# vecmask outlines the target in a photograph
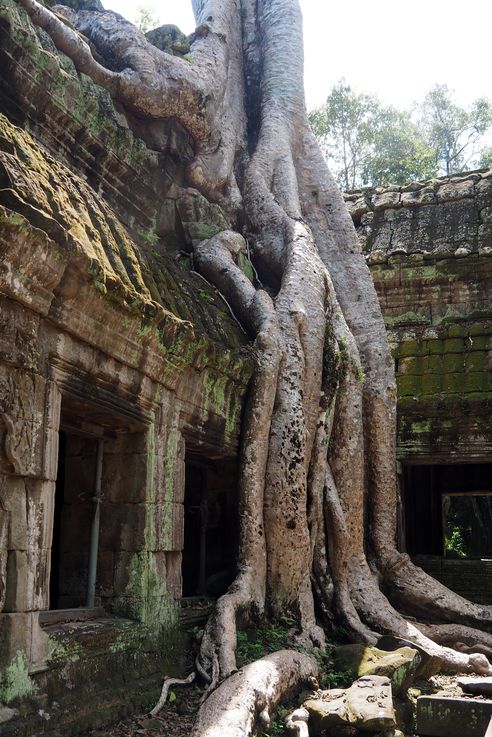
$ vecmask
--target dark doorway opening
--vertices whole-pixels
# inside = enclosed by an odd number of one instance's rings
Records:
[[[235,460],[226,458],[212,460],[194,453],[187,453],[185,460],[184,537],[184,547],[182,555],[182,584],[184,597],[203,596],[218,596],[225,592],[235,576],[237,533],[237,465]]]
[[[86,603],[91,527],[94,514],[94,487],[97,445],[97,438],[75,434],[68,429],[61,429],[59,435],[58,469],[56,482],[51,559],[50,592],[50,609],[60,609],[84,607]]]
[[[410,555],[421,555],[442,556],[450,558],[469,558],[492,557],[492,464],[477,464],[429,465],[408,465],[404,467],[404,499],[406,548]]]

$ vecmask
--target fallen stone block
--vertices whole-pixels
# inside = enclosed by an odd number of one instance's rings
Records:
[[[422,696],[417,699],[417,734],[429,737],[484,737],[487,728],[492,715],[492,700],[468,698],[432,696]]]
[[[458,685],[462,688],[465,693],[478,694],[485,696],[492,696],[492,677],[462,677],[457,679]]]
[[[336,666],[338,670],[351,672],[355,677],[362,677],[368,675],[386,676],[391,680],[392,692],[395,696],[406,692],[414,679],[421,659],[416,649],[408,647],[400,647],[395,650],[388,652],[372,646],[360,644],[351,644],[336,648],[334,655]]]
[[[395,713],[393,707],[390,680],[384,676],[364,676],[356,681],[347,689],[338,689],[322,692],[318,698],[310,699],[303,704],[310,715],[310,720],[314,732],[349,726],[370,732],[384,732],[396,728]]]

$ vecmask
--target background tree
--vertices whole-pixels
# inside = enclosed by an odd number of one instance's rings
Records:
[[[483,135],[492,126],[492,107],[489,101],[483,97],[474,101],[468,110],[457,105],[454,101],[452,91],[445,85],[437,85],[427,93],[421,108],[420,122],[425,133],[430,147],[434,152],[435,159],[440,171],[447,175],[463,171],[470,167],[477,152],[477,147]]]
[[[404,184],[412,181],[428,179],[438,174],[434,153],[423,136],[421,130],[412,119],[409,112],[390,107],[379,106],[371,124],[371,147],[370,152],[361,170],[360,177],[362,184],[374,186],[393,184]]]
[[[380,106],[376,97],[356,92],[342,79],[333,88],[323,106],[310,113],[309,121],[323,151],[333,167],[337,180],[345,190],[353,189],[361,183],[361,175],[371,155],[374,126]]]
[[[479,168],[492,168],[492,147],[490,147],[482,150],[479,161]]]
[[[355,640],[376,643],[381,631],[415,641],[439,658],[447,669],[492,674],[492,668],[483,653],[467,654],[436,644],[450,635],[444,622],[452,623],[453,641],[473,640],[479,648],[492,644],[492,610],[464,600],[428,576],[396,549],[396,394],[394,366],[375,289],[350,217],[309,126],[304,103],[301,14],[296,0],[192,0],[198,26],[191,48],[193,63],[158,50],[132,25],[114,13],[62,10],[74,27],[93,42],[104,64],[96,60],[82,37],[35,0],[17,0],[36,24],[46,29],[60,50],[69,54],[78,68],[108,90],[123,108],[139,118],[139,129],[168,117],[176,118],[194,141],[194,157],[186,169],[187,183],[222,208],[232,227],[195,246],[195,262],[202,275],[222,292],[254,343],[255,368],[243,421],[239,475],[240,523],[237,576],[206,625],[197,668],[212,690],[224,678],[200,709],[194,735],[251,734],[258,723],[268,725],[268,713],[284,695],[317,669],[307,654],[289,650],[271,655],[260,665],[236,673],[236,626],[263,615],[277,620],[288,612],[298,623],[298,640],[305,646],[323,646],[324,634],[315,617],[315,595],[321,612],[334,614]],[[245,236],[260,282],[251,282],[235,262],[247,250]]]
[[[457,173],[471,167],[487,165],[477,158],[484,135],[492,126],[492,107],[486,99],[477,99],[468,111],[454,104],[450,90],[445,86],[437,86],[428,92],[423,103],[412,112],[382,105],[376,96],[356,92],[342,80],[334,86],[324,105],[311,112],[309,116],[310,124],[341,187],[348,190],[361,186],[373,186],[404,183],[414,180],[427,179],[437,175]]]
[[[161,25],[161,22],[157,14],[149,6],[141,5],[137,7],[137,11],[133,22],[138,29],[144,34],[151,30]]]

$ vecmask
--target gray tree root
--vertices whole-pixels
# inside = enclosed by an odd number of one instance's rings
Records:
[[[162,709],[166,703],[170,687],[173,685],[188,685],[192,683],[195,679],[195,672],[192,672],[188,677],[184,679],[170,678],[165,677],[164,681],[159,699],[157,703],[150,712],[150,716],[156,716]]]
[[[278,704],[291,698],[304,686],[311,686],[311,679],[317,676],[317,666],[313,660],[303,653],[284,650],[269,655],[246,666],[223,682],[208,698],[200,709],[192,735],[198,737],[248,737],[258,728],[267,731],[271,715]]]

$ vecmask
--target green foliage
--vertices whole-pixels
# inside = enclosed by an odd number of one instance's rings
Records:
[[[445,174],[453,174],[469,168],[476,154],[475,147],[483,135],[492,126],[492,107],[489,101],[484,98],[475,99],[468,111],[454,103],[452,91],[445,85],[436,85],[427,94],[421,107],[420,123],[426,134],[429,145],[433,151],[439,170]]]
[[[138,231],[138,234],[143,241],[149,245],[154,246],[159,242],[159,237],[155,231],[151,230],[152,231]]]
[[[198,294],[201,300],[209,304],[213,304],[215,301],[214,297],[210,293],[203,289],[198,289]]]
[[[161,25],[161,22],[158,16],[152,9],[145,5],[141,5],[137,7],[136,14],[133,20],[133,22],[142,33],[146,33],[151,30]]]
[[[273,623],[263,620],[255,627],[245,630],[239,630],[237,633],[237,645],[236,656],[238,667],[245,665],[270,653],[286,648],[291,648],[292,644],[293,638],[297,632],[297,626],[295,620],[288,616],[284,616],[277,623]]]
[[[346,688],[352,683],[353,679],[352,674],[348,671],[338,671],[333,669],[333,650],[335,646],[331,643],[327,643],[326,648],[322,650],[314,648],[308,652],[315,659],[318,664],[319,670],[319,684],[321,689],[325,690],[333,688]]]
[[[466,557],[465,545],[462,534],[462,530],[458,527],[453,527],[448,536],[446,536],[444,540],[445,544],[445,549],[446,553],[454,553],[456,556],[461,558]]]
[[[479,162],[479,168],[492,168],[492,147],[486,148],[481,151]]]
[[[445,86],[437,86],[428,92],[422,104],[409,111],[383,105],[376,96],[355,91],[342,79],[331,90],[324,105],[312,111],[309,116],[310,124],[341,188],[348,190],[361,186],[374,186],[405,183],[414,180],[428,179],[439,174],[451,174],[476,165],[485,166],[492,165],[492,150],[484,151],[484,161],[476,159],[477,147],[482,137],[492,125],[492,105],[484,98],[477,99],[467,111],[454,103],[451,91]]]
[[[286,737],[287,733],[286,729],[282,720],[276,719],[271,721],[267,732],[262,733],[256,737]]]

